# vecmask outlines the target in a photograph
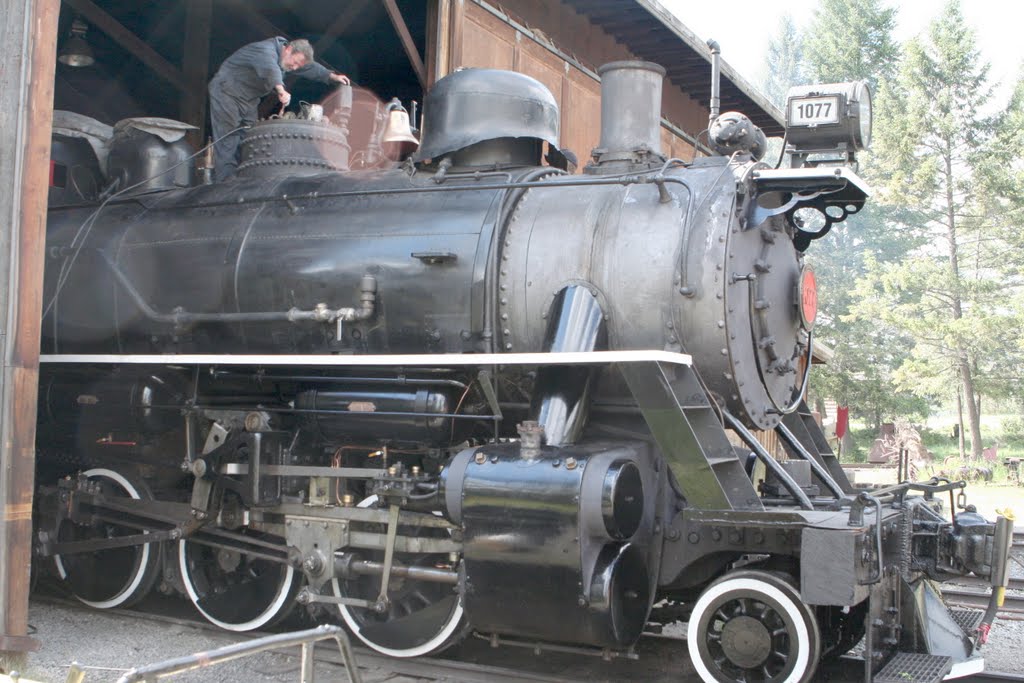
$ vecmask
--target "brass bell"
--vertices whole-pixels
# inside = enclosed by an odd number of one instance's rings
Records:
[[[408,112],[400,104],[393,100],[388,106],[389,113],[387,122],[382,139],[382,143],[412,143],[418,146],[419,142],[412,132]]]

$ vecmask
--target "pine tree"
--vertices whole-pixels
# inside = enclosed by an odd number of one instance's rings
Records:
[[[1020,229],[1024,222],[1024,66],[1013,90],[1007,107],[996,116],[993,127],[994,134],[984,153],[979,160],[979,178],[991,212],[1000,216],[1001,220],[995,227],[1008,242],[1018,249],[1024,247],[1024,232]]]
[[[899,46],[893,37],[896,19],[896,9],[883,7],[880,0],[822,0],[805,35],[804,56],[813,82],[842,82],[854,80],[867,80],[874,91],[880,82],[892,78],[896,71],[899,55]]]
[[[998,330],[1002,344],[998,352],[1000,368],[984,379],[983,393],[1021,400],[1019,388],[1024,375],[1024,266],[1020,256],[1024,247],[1024,167],[1024,67],[1022,69],[1007,106],[996,115],[993,128],[994,134],[978,162],[979,200],[991,238],[986,242],[994,253],[995,269],[1001,281],[1001,307],[1016,315],[1016,319]]]
[[[790,14],[784,13],[780,19],[777,33],[769,42],[766,64],[767,70],[762,80],[762,89],[772,103],[784,108],[787,93],[790,87],[804,84],[809,82],[805,74],[805,66],[803,58],[803,40]]]
[[[999,304],[1003,283],[992,275],[998,265],[998,246],[987,228],[983,185],[979,182],[992,127],[981,113],[991,93],[987,78],[988,67],[980,59],[973,32],[965,23],[957,0],[950,1],[930,27],[926,37],[908,43],[899,78],[900,114],[882,119],[874,155],[882,172],[877,178],[883,198],[908,208],[927,243],[908,252],[903,261],[873,266],[858,292],[857,314],[861,319],[896,326],[914,339],[913,352],[899,367],[895,378],[924,396],[954,390],[967,410],[973,456],[980,457],[982,448],[980,402],[985,377],[995,374],[1000,333],[1009,322],[1007,308]]]
[[[812,375],[812,392],[834,398],[842,405],[850,405],[856,414],[872,421],[875,425],[896,415],[921,414],[927,410],[927,402],[896,386],[894,371],[909,355],[912,343],[905,335],[851,315],[856,287],[868,272],[868,263],[896,261],[913,244],[908,242],[900,208],[873,202],[863,211],[834,226],[828,237],[808,251],[808,260],[817,273],[822,293],[817,338],[835,350],[833,361]],[[895,10],[881,7],[878,0],[822,0],[805,34],[804,50],[805,72],[814,83],[867,80],[872,90],[876,121],[897,111],[892,104],[888,83],[899,61],[899,47],[892,35],[895,23]],[[860,153],[861,172],[871,183],[877,155]]]

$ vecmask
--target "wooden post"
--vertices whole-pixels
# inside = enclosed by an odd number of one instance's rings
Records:
[[[451,73],[462,65],[463,55],[463,38],[465,18],[465,7],[464,0],[452,0],[450,25],[451,37],[449,49],[449,63],[447,73]]]
[[[449,69],[451,37],[451,21],[452,15],[451,0],[433,0],[428,9],[428,39],[427,44],[428,78],[428,87],[432,87],[435,82],[449,73]]]
[[[28,598],[32,540],[32,498],[34,482],[34,453],[42,280],[52,120],[52,110],[59,0],[0,0],[0,35],[5,46],[4,66],[0,71],[0,176],[8,180],[0,184],[0,313],[4,316],[0,338],[0,571],[0,665],[9,666],[24,658],[24,653],[37,647],[35,641],[27,637]]]
[[[209,78],[209,57],[212,11],[212,0],[187,0],[184,39],[184,51],[182,69],[187,86],[184,92],[181,109],[181,120],[195,126],[200,130],[189,132],[188,139],[196,150],[203,146],[207,104],[207,82]]]

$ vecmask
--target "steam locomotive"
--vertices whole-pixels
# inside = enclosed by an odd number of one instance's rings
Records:
[[[314,615],[339,617],[363,644],[395,658],[434,654],[473,631],[501,644],[611,652],[629,651],[647,628],[686,621],[689,657],[705,681],[810,681],[818,665],[864,639],[867,676],[904,671],[910,656],[936,680],[980,667],[974,639],[984,640],[1004,585],[1011,529],[1003,517],[993,524],[953,497],[965,484],[938,480],[859,491],[851,485],[804,402],[818,292],[803,251],[865,203],[868,191],[848,163],[870,133],[870,97],[862,83],[810,87],[790,95],[785,166],[763,163],[764,135],[739,113],[714,114],[707,138],[717,154],[684,162],[660,154],[661,66],[621,61],[602,67],[601,142],[582,175],[566,174],[567,157],[558,147],[558,107],[544,86],[521,73],[467,68],[440,80],[425,99],[422,145],[406,162],[374,167],[352,151],[350,106],[328,114],[259,122],[246,133],[238,177],[218,184],[195,184],[180,129],[149,120],[115,133],[104,167],[72,136],[54,145],[70,180],[50,198],[38,435],[38,549],[81,601],[98,609],[129,605],[153,589],[185,595],[206,619],[233,632],[267,627],[301,604]],[[988,614],[947,610],[932,582],[970,573],[992,579],[994,599]],[[774,431],[789,457],[780,463],[756,437]],[[96,187],[90,202],[66,193]],[[941,515],[948,492],[953,521]]]

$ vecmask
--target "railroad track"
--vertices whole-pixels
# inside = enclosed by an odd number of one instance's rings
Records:
[[[996,672],[983,672],[983,673],[970,676],[958,680],[964,683],[996,683],[1019,682],[1024,682],[1024,674]]]
[[[980,577],[961,577],[949,582],[948,585],[987,589],[990,588],[990,582]],[[1010,578],[1008,584],[1008,590],[1015,590],[1024,591],[1024,578]]]
[[[954,605],[983,610],[987,608],[989,601],[989,592],[984,593],[957,588],[943,587],[942,594],[946,602]],[[1008,594],[1005,599],[1004,605],[999,611],[999,618],[1019,621],[1024,619],[1024,597]]]

